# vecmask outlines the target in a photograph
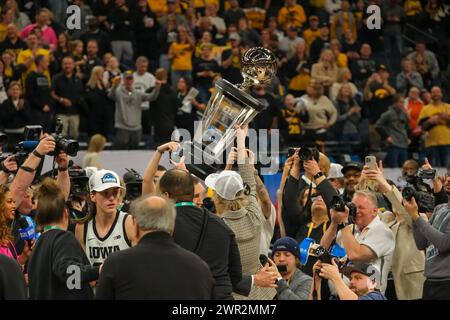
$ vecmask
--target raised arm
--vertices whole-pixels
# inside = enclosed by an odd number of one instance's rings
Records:
[[[20,205],[27,189],[32,183],[35,176],[36,170],[40,163],[43,157],[50,152],[54,151],[55,147],[55,142],[53,137],[49,135],[45,134],[43,140],[42,138],[35,150],[30,154],[18,171],[17,174],[12,183],[10,189],[14,199],[17,207]]]
[[[154,178],[160,161],[163,154],[168,151],[171,152],[176,150],[180,147],[179,143],[175,142],[169,142],[158,147],[152,158],[148,164],[143,176],[142,193],[143,195],[153,193],[156,191],[156,186],[154,182]]]
[[[69,197],[71,185],[70,177],[68,171],[69,160],[69,156],[66,153],[62,152],[58,155],[56,161],[58,165],[58,171],[57,182],[63,193],[66,201]]]

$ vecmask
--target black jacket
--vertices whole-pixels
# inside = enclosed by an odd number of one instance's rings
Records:
[[[92,267],[82,248],[72,232],[53,229],[42,234],[37,241],[28,261],[29,289],[31,299],[46,300],[52,300],[57,299],[61,300],[88,299],[93,299],[93,294],[89,282],[98,279],[99,271],[99,267]],[[79,288],[76,277],[79,273],[80,277]],[[75,285],[69,288],[68,284]],[[74,265],[77,270],[73,269]]]
[[[175,243],[168,233],[157,231],[145,235],[136,246],[110,255],[103,265],[102,272],[97,286],[96,299],[139,299],[184,300],[203,300],[213,298],[214,280],[206,263],[196,255],[182,248]]]
[[[26,300],[26,287],[24,277],[20,268],[17,262],[10,258],[4,255],[0,254],[0,300]]]
[[[48,79],[44,74],[34,71],[29,74],[26,80],[25,89],[27,99],[30,103],[32,110],[37,111],[43,112],[43,106],[48,105],[51,109],[53,105],[53,100],[51,97],[51,88]]]
[[[0,105],[0,109],[1,121],[3,122],[5,129],[14,129],[23,128],[27,125],[29,125],[32,119],[30,106],[26,100],[24,100],[24,106],[22,110],[17,110],[13,103],[11,99],[7,99]]]
[[[236,241],[235,236],[231,229],[224,223],[222,219],[215,215],[205,209],[189,206],[181,206],[177,208],[177,215],[174,234],[174,241],[179,245],[185,249],[198,254],[209,266],[216,282],[216,286],[215,291],[217,299],[232,299],[231,293],[236,286],[241,280],[242,276],[242,270],[240,254]],[[203,239],[199,246],[198,245],[203,227],[205,225]],[[195,250],[197,246],[199,250]]]
[[[300,243],[307,235],[307,225],[311,220],[311,218],[308,210],[303,208],[298,200],[301,193],[308,186],[303,179],[298,180],[291,176],[289,176],[286,183],[283,196],[283,203],[282,216],[286,231],[286,235],[294,238]],[[328,180],[323,180],[316,188],[317,192],[320,193],[329,211],[333,197],[339,195]],[[315,241],[320,242],[320,238],[319,238]]]

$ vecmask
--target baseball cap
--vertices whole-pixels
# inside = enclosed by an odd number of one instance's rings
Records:
[[[206,186],[212,189],[221,197],[227,200],[234,200],[238,192],[244,189],[244,186],[242,178],[237,172],[229,170],[225,170],[220,173],[215,173],[211,174],[206,177],[205,182]]]
[[[287,251],[291,253],[298,258],[299,256],[299,247],[298,242],[294,239],[290,237],[284,237],[279,239],[273,244],[272,253],[273,254],[278,251]]]
[[[238,40],[240,41],[241,39],[238,33],[236,32],[232,32],[229,36],[229,40]]]
[[[128,70],[124,72],[124,78],[133,78],[133,72],[132,70]]]
[[[100,192],[110,188],[122,188],[120,184],[120,179],[118,175],[114,172],[110,170],[99,170],[92,175],[89,180],[89,188],[91,192],[93,191]]]
[[[383,64],[379,64],[377,67],[377,71],[383,70],[384,71],[388,71],[385,65]]]
[[[315,20],[319,20],[318,16],[314,15],[310,16],[309,19],[310,21]]]
[[[332,179],[343,178],[343,175],[341,170],[343,169],[343,166],[339,164],[335,163],[331,163],[330,165],[330,169],[328,177],[328,179]]]
[[[342,174],[345,175],[345,174],[348,170],[353,169],[361,172],[363,170],[363,166],[360,163],[356,162],[347,162],[343,167],[341,170]]]
[[[329,25],[327,22],[322,22],[321,24],[320,22],[320,27],[323,28],[327,27],[328,29]]]
[[[379,270],[372,264],[368,263],[362,263],[364,262],[360,263],[351,264],[343,268],[342,269],[342,273],[348,277],[352,274],[350,273],[357,272],[363,274],[369,277],[379,274]]]

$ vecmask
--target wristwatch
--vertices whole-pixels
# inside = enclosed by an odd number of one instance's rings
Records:
[[[351,224],[347,222],[343,222],[343,223],[338,224],[338,231],[344,228],[349,225]]]
[[[323,172],[318,172],[317,174],[313,176],[314,180],[316,180],[321,177],[325,175],[324,174]]]

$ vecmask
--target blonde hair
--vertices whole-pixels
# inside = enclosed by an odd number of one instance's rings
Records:
[[[97,85],[98,79],[99,81],[98,73],[99,73],[98,71],[104,69],[102,66],[96,66],[92,69],[90,77],[86,85],[90,88],[93,89],[95,89]]]
[[[105,137],[103,135],[99,134],[96,134],[91,137],[88,148],[88,152],[100,152],[104,147],[107,141]]]
[[[228,200],[223,198],[215,192],[213,194],[212,198],[216,208],[218,212],[237,211],[243,208],[247,205],[248,201],[247,197],[244,193],[244,191],[239,191],[236,195],[236,196],[234,200]]]

